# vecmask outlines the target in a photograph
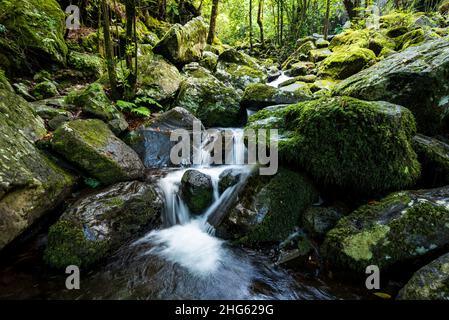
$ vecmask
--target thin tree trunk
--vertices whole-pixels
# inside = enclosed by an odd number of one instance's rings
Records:
[[[329,29],[329,24],[330,6],[330,0],[327,0],[326,3],[326,9],[324,25],[323,36],[324,34],[324,40],[326,40],[328,39]]]
[[[211,13],[210,23],[208,36],[207,41],[208,44],[213,44],[215,36],[216,22],[218,13],[219,1],[220,0],[213,0],[212,6]]]
[[[166,12],[167,0],[160,0],[159,5],[159,19],[161,20],[165,20],[166,16]]]
[[[280,11],[280,43],[282,46],[283,42],[284,24],[284,4],[283,0],[280,0],[281,7]]]
[[[249,3],[249,25],[250,31],[249,29],[250,43],[250,49],[252,52],[253,48],[253,39],[252,22],[252,0],[250,0]]]
[[[264,33],[263,24],[263,19],[264,7],[263,9],[264,4],[264,0],[259,0],[258,13],[258,18],[257,22],[259,26],[260,32],[260,39],[262,47],[265,47]]]
[[[117,77],[115,67],[114,57],[113,53],[113,49],[110,32],[109,13],[109,9],[106,0],[102,0],[103,17],[102,22],[103,20],[103,28],[104,36],[105,48],[107,67],[110,83],[111,88],[111,92],[113,99],[118,99],[117,81]]]

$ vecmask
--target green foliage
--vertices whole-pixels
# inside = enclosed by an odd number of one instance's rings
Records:
[[[139,117],[148,117],[151,115],[151,111],[147,108],[142,106],[138,106],[134,103],[120,100],[118,100],[116,104],[119,110],[123,111],[124,112],[128,112],[135,115]]]

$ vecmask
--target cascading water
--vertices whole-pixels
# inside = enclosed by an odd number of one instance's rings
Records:
[[[271,82],[267,83],[267,85],[277,88],[279,87],[279,85],[288,80],[292,79],[292,77],[287,76],[283,71],[280,76],[278,78]]]

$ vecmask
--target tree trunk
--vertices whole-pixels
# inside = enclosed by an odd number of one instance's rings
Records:
[[[343,0],[344,5],[347,12],[348,16],[350,20],[354,20],[352,19],[355,18],[357,14],[355,9],[357,6],[357,4],[352,2],[352,0]]]
[[[284,1],[282,0],[280,0],[281,7],[280,12],[280,43],[282,46],[283,42],[284,26]]]
[[[263,9],[264,4],[264,0],[259,0],[258,13],[258,18],[257,22],[259,26],[260,32],[260,39],[262,47],[265,47],[264,34],[263,24],[263,20],[264,8]]]
[[[133,25],[134,21],[134,18],[136,14],[134,0],[126,0],[125,2],[126,16],[126,50],[125,54],[126,58],[126,64],[128,69],[132,70],[132,59],[133,53],[129,50],[132,43],[133,43],[134,33],[134,29]]]
[[[211,13],[210,23],[208,36],[207,41],[208,44],[212,45],[214,41],[215,36],[216,22],[218,13],[219,1],[220,0],[213,0],[212,6]]]
[[[113,53],[113,49],[110,32],[109,13],[109,9],[106,0],[102,0],[103,18],[102,20],[103,24],[104,39],[107,68],[110,82],[112,98],[117,99],[118,97],[117,82],[117,77],[115,67],[114,57]]]
[[[252,22],[252,0],[250,0],[249,3],[249,27],[250,45],[250,49],[252,52],[253,48],[253,39]]]
[[[159,11],[158,15],[160,20],[165,20],[166,16],[166,12],[167,0],[160,0],[159,5]]]
[[[324,34],[324,40],[326,40],[328,39],[329,29],[329,24],[330,6],[330,0],[327,0],[326,3],[326,9],[324,25],[323,36]]]

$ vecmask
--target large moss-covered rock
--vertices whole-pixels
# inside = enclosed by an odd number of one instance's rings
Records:
[[[176,107],[160,115],[146,123],[137,129],[129,133],[125,140],[138,154],[146,167],[151,168],[169,167],[174,165],[171,161],[170,156],[171,150],[179,141],[171,141],[170,138],[174,130],[181,129],[192,131],[194,122],[199,122],[201,130],[205,130],[200,120],[184,108]]]
[[[72,68],[76,70],[81,71],[86,78],[96,79],[100,78],[103,73],[104,69],[104,61],[98,56],[93,54],[76,52],[75,51],[71,51],[68,56],[68,67]]]
[[[134,181],[119,183],[97,192],[81,198],[65,211],[57,223],[50,228],[48,236],[48,244],[44,256],[45,261],[54,268],[64,268],[69,265],[76,265],[80,267],[86,267],[99,261],[128,241],[139,236],[143,232],[148,231],[148,227],[156,227],[160,225],[160,217],[163,207],[163,203],[152,185],[145,183]]]
[[[0,69],[0,90],[7,90],[13,92],[13,88],[11,86],[8,79],[5,75],[4,71]]]
[[[212,203],[213,199],[213,190],[212,181],[210,176],[206,174],[196,170],[187,170],[184,174],[181,180],[181,194],[188,207],[193,214],[200,214],[204,212]]]
[[[65,16],[56,0],[0,0],[0,6],[2,9],[2,15],[0,15],[0,24],[6,28],[5,34],[0,39],[0,66],[4,68],[8,73],[22,73],[41,66],[45,66],[54,63],[65,64],[67,52],[68,50],[64,40],[64,24]]]
[[[201,17],[198,17],[191,20],[183,26],[176,24],[171,28],[158,44],[154,47],[153,51],[158,54],[161,54],[171,62],[177,65],[181,65],[200,60],[202,56],[202,52],[206,45],[206,41],[208,30],[207,26]]]
[[[282,65],[282,69],[285,70],[289,69],[294,64],[300,61],[303,61],[308,60],[310,51],[316,49],[316,47],[313,41],[309,40],[300,44],[294,52],[284,61]]]
[[[21,98],[8,91],[0,90],[0,232],[0,249],[12,241],[44,214],[58,206],[69,193],[74,181],[72,176],[58,167],[35,147],[33,142],[42,137],[45,132],[42,121],[39,117],[35,115],[26,102]]]
[[[27,101],[8,90],[0,89],[0,114],[2,117],[2,122],[20,131],[25,137],[34,142],[42,138],[46,133],[44,122],[36,113]]]
[[[418,156],[418,158],[422,166],[422,179],[425,184],[431,186],[441,186],[449,184],[449,145],[446,143],[437,139],[418,134],[413,138],[414,148]]]
[[[110,184],[116,182],[136,179],[142,177],[144,167],[137,154],[128,146],[114,135],[104,122],[93,119],[88,120],[75,120],[64,124],[55,131],[51,143],[52,148],[57,152],[73,163],[104,184]]]
[[[110,126],[115,132],[114,125],[114,121],[120,121],[126,123],[123,115],[112,103],[106,94],[101,84],[97,83],[93,83],[80,92],[73,92],[66,97],[66,103],[75,105],[75,106],[80,108],[86,115],[100,119],[111,124]]]
[[[47,80],[40,83],[39,83],[33,88],[32,93],[33,95],[36,99],[41,100],[57,96],[59,93],[55,83],[49,80]]]
[[[292,104],[311,99],[310,96],[305,94],[301,91],[287,91],[280,89],[264,84],[252,84],[247,86],[244,92],[241,103],[243,107],[248,108],[252,110],[256,110],[264,108],[268,106],[283,104]]]
[[[349,95],[360,99],[373,101],[380,100],[392,102],[409,108],[416,117],[419,132],[431,134],[440,131],[442,126],[447,124],[447,109],[449,105],[449,41],[442,39],[429,42],[419,46],[412,47],[398,54],[392,55],[375,65],[356,74],[340,83],[335,90],[335,95]]]
[[[182,78],[182,77],[177,68],[173,65],[167,62],[162,56],[158,55],[149,54],[139,57],[138,60],[139,70],[137,82],[137,96],[146,96],[154,99],[160,102],[174,97],[179,88]]]
[[[280,128],[281,139],[279,143],[279,154],[282,160],[300,165],[318,181],[323,184],[363,193],[370,193],[402,188],[412,185],[419,178],[420,168],[411,141],[415,131],[415,122],[411,112],[400,106],[384,102],[368,102],[348,97],[325,97],[272,111],[263,110],[250,117],[248,128]]]
[[[371,63],[375,61],[376,56],[371,50],[352,46],[346,50],[336,51],[325,59],[320,66],[318,74],[323,77],[329,77],[335,79],[344,79],[359,72],[367,67],[369,67]]]
[[[217,234],[222,237],[230,239],[240,239],[241,242],[247,244],[254,244],[262,242],[282,241],[290,234],[299,223],[306,208],[318,200],[318,192],[310,181],[302,174],[281,168],[276,175],[270,176],[252,175],[247,182],[243,190],[239,195],[236,204],[217,229]]]
[[[449,253],[448,253],[441,256],[422,268],[418,270],[401,290],[398,295],[398,299],[403,300],[449,300]]]
[[[328,233],[322,248],[322,253],[333,268],[356,272],[363,275],[367,266],[376,265],[382,270],[393,269],[402,263],[418,262],[419,258],[429,257],[434,249],[441,249],[449,244],[449,188],[444,187],[439,189],[412,191],[405,191],[392,194],[378,202],[363,206],[358,209],[348,216],[340,220],[336,227]]]
[[[216,71],[216,77],[227,84],[231,85],[240,90],[244,90],[246,86],[252,83],[265,83],[267,80],[267,75],[259,64],[251,57],[241,52],[234,49],[228,49],[219,55]]]
[[[368,30],[363,29],[357,30],[348,29],[344,32],[334,36],[330,42],[329,49],[335,52],[342,50],[346,50],[347,47],[352,46],[363,48],[367,48],[369,44],[370,35]]]
[[[174,104],[175,106],[184,108],[191,112],[202,121],[205,126],[209,127],[220,126],[224,127],[239,126],[243,121],[244,112],[240,107],[240,96],[234,88],[226,85],[215,77],[211,72],[197,64],[192,64],[185,67],[184,70],[187,78],[181,84],[179,93]]]

